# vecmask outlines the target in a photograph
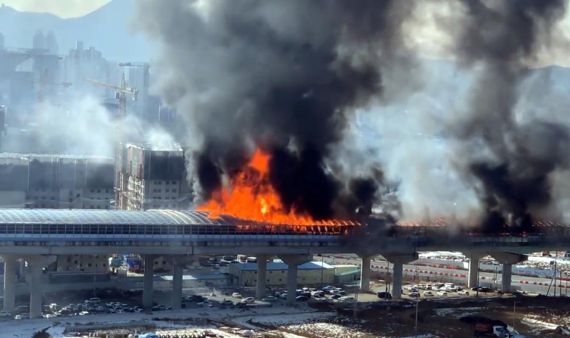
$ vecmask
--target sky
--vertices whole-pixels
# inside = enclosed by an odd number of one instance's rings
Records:
[[[110,2],[110,0],[0,0],[0,3],[20,11],[45,12],[51,13],[60,17],[66,18],[82,16]]]

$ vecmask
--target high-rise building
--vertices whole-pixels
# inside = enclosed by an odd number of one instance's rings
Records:
[[[83,42],[78,41],[75,49],[71,49],[68,54],[64,57],[63,64],[63,70],[62,81],[72,84],[70,91],[74,93],[84,94],[85,93],[98,93],[103,94],[109,98],[114,98],[115,93],[113,90],[95,86],[86,80],[93,80],[113,84],[120,84],[120,68],[114,63],[107,61],[102,55],[102,53],[93,47],[85,48]]]
[[[171,147],[158,149],[143,145],[125,144],[117,157],[115,191],[116,209],[131,210],[164,209],[183,209],[189,206],[191,199],[191,193],[186,179],[185,160],[184,152],[179,145],[172,145]]]

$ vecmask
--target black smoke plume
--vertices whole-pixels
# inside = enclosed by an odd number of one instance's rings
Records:
[[[458,157],[466,158],[466,168],[469,174],[476,178],[475,182],[484,209],[483,222],[484,230],[489,232],[510,231],[529,231],[536,215],[551,203],[550,175],[554,170],[568,167],[568,155],[564,149],[568,149],[569,132],[566,127],[539,120],[529,122],[519,122],[515,110],[519,96],[519,87],[530,71],[527,65],[535,61],[538,49],[546,45],[556,22],[564,16],[566,4],[564,0],[522,1],[511,0],[492,2],[469,0],[464,2],[467,15],[457,44],[459,59],[465,64],[471,66],[478,72],[478,79],[471,92],[466,116],[460,117],[460,122],[452,126],[458,137],[474,148],[484,149],[485,156],[475,155],[466,147]]]
[[[255,146],[271,153],[270,180],[280,195],[284,205],[319,219],[369,213],[382,177],[375,172],[342,180],[329,163],[343,159],[331,158],[331,151],[342,140],[347,122],[353,110],[364,105],[383,92],[382,68],[406,58],[398,54],[402,49],[402,24],[411,11],[411,2],[368,0],[354,1],[314,0],[260,1],[252,0],[218,1],[147,1],[140,6],[143,29],[162,43],[164,50],[161,56],[163,77],[162,92],[170,103],[187,116],[195,134],[191,135],[197,150],[194,166],[203,197],[207,199],[222,183],[224,174],[230,176],[243,165]]]

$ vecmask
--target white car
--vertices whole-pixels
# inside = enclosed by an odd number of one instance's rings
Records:
[[[438,294],[436,295],[441,296],[447,296],[447,292],[445,291],[440,291],[436,293]]]
[[[354,297],[350,296],[343,296],[338,299],[339,302],[343,302],[350,303],[357,301],[356,300]]]
[[[251,304],[255,303],[255,298],[253,297],[247,297],[241,300],[243,301],[240,302],[247,304]]]
[[[425,291],[424,293],[423,291],[423,296],[426,297],[430,297],[434,296],[433,292],[429,291]]]
[[[233,294],[232,292],[232,297],[237,298],[242,298],[242,295],[240,293],[236,292],[234,292]]]

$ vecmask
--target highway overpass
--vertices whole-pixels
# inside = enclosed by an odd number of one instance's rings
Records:
[[[5,261],[4,284],[4,311],[12,311],[14,307],[14,291],[17,259],[25,259],[30,269],[30,317],[38,317],[41,313],[41,273],[53,255],[135,253],[143,255],[146,262],[143,304],[147,309],[152,306],[152,261],[156,256],[169,256],[173,263],[173,308],[180,308],[182,284],[182,269],[188,259],[196,255],[214,255],[242,253],[258,257],[258,270],[257,297],[262,297],[265,291],[266,262],[272,256],[278,256],[289,265],[287,279],[288,301],[294,302],[297,283],[297,266],[311,259],[313,254],[332,253],[357,253],[362,259],[361,287],[365,292],[369,289],[371,256],[381,254],[393,264],[393,297],[400,298],[403,264],[416,260],[418,251],[457,250],[465,253],[471,258],[468,285],[474,286],[477,280],[479,258],[490,254],[503,264],[503,290],[510,291],[512,264],[525,259],[523,254],[543,250],[566,249],[570,247],[570,228],[555,224],[541,225],[535,233],[514,235],[508,234],[485,235],[461,230],[455,224],[389,224],[375,220],[366,223],[351,221],[322,222],[314,225],[285,225],[279,226],[254,223],[225,216],[210,218],[204,212],[167,210],[141,211],[90,210],[5,209],[0,211],[0,253]]]

